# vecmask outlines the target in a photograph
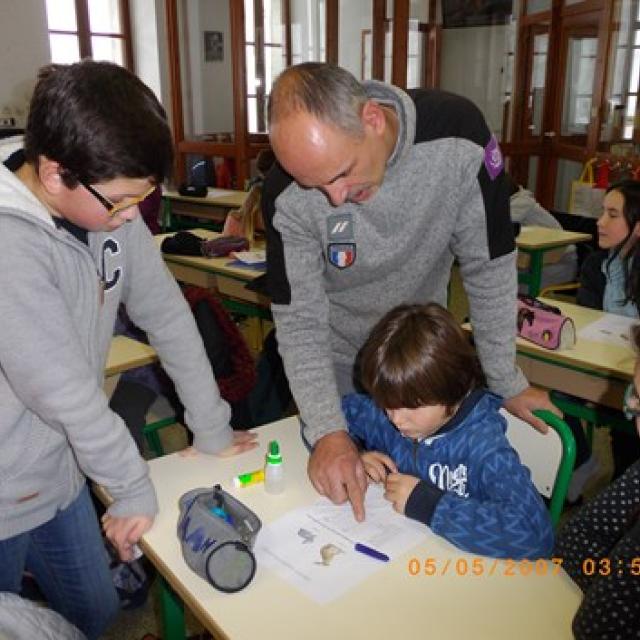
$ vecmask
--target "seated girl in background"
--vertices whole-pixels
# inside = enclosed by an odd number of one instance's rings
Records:
[[[435,532],[463,550],[493,557],[532,558],[549,556],[553,545],[552,524],[546,508],[532,482],[529,470],[521,464],[518,456],[505,436],[506,420],[499,413],[502,400],[483,388],[482,375],[475,352],[450,313],[436,303],[424,305],[402,305],[387,313],[372,330],[359,355],[360,382],[369,395],[349,394],[342,399],[350,435],[361,446],[363,463],[371,481],[384,483],[386,496],[396,511],[427,525]]]
[[[640,305],[640,263],[636,258],[639,249],[638,240],[640,236],[640,181],[625,180],[614,184],[607,190],[603,204],[603,212],[597,223],[599,250],[594,252],[585,260],[581,272],[577,303],[583,306],[603,310],[610,313],[638,318]],[[640,442],[636,436],[619,430],[612,430],[611,434],[614,463],[614,478],[619,477],[627,467],[640,457]]]
[[[257,176],[253,179],[247,199],[241,208],[230,211],[227,215],[223,228],[222,235],[227,236],[237,236],[246,237],[252,244],[256,231],[264,231],[261,208],[262,194],[262,188],[264,177],[275,161],[275,156],[270,149],[262,149],[256,159]]]
[[[584,593],[584,599],[573,621],[573,632],[577,640],[592,640],[608,638],[637,638],[640,634],[640,461],[636,460],[617,480],[584,506],[566,524],[559,533],[554,555],[562,559],[564,568]],[[629,418],[633,417],[640,434],[640,359],[637,359],[634,380],[625,397],[625,412]],[[634,329],[634,343],[637,350],[640,346],[640,326]]]

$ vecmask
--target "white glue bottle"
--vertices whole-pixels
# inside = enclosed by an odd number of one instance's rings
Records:
[[[270,441],[268,451],[266,456],[265,475],[264,481],[265,483],[265,489],[268,493],[275,494],[283,493],[285,486],[285,481],[283,464],[278,441],[274,440]]]

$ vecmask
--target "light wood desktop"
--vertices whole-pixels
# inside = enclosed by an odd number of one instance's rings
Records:
[[[263,638],[325,640],[329,638],[351,638],[420,640],[431,637],[570,639],[572,618],[581,600],[581,593],[562,570],[551,576],[553,565],[544,564],[547,575],[522,575],[520,563],[515,563],[512,577],[503,561],[496,562],[493,576],[487,575],[494,560],[464,553],[424,528],[427,536],[423,544],[390,562],[342,597],[320,606],[273,573],[259,566],[254,580],[244,591],[229,595],[217,591],[192,572],[183,561],[176,531],[179,497],[188,490],[218,483],[245,502],[262,520],[263,526],[295,508],[313,503],[318,497],[308,479],[306,470],[308,454],[300,439],[298,419],[290,418],[257,429],[259,448],[237,457],[223,459],[202,455],[189,459],[175,454],[150,461],[151,476],[158,494],[160,511],[152,528],[141,541],[141,547],[185,604],[217,639],[240,640]],[[262,484],[234,490],[231,480],[234,475],[262,467],[268,441],[275,438],[281,443],[288,485],[283,495],[267,495]],[[470,575],[474,558],[484,566],[484,575]],[[438,575],[425,575],[424,567],[430,557]],[[424,569],[417,575],[410,575],[411,559]],[[166,628],[164,638],[171,640],[180,636],[174,625],[171,635]],[[461,575],[464,567],[468,568],[468,575]],[[449,559],[449,569],[441,576]]]
[[[228,210],[242,207],[248,196],[248,192],[235,190],[208,188],[207,196],[200,198],[196,197],[184,196],[173,190],[163,189],[164,210],[163,215],[163,225],[165,229],[171,227],[173,216],[185,216],[208,220],[218,224],[223,223]]]
[[[250,303],[267,311],[270,303],[266,296],[247,290],[244,285],[263,274],[264,270],[257,271],[230,265],[233,259],[229,257],[213,258],[194,256],[185,256],[163,253],[164,261],[176,279],[184,283],[218,291],[222,297],[227,297]],[[219,233],[202,229],[194,229],[189,231],[204,239],[210,239],[218,237]],[[160,234],[154,237],[159,248],[164,238],[174,234]],[[257,249],[264,249],[264,241],[257,241],[252,248]]]
[[[152,363],[158,360],[155,350],[149,345],[125,336],[119,335],[113,338],[110,347],[105,368],[105,377],[112,376],[134,368]]]
[[[516,244],[518,251],[528,254],[530,258],[529,269],[518,273],[519,282],[528,285],[528,293],[533,296],[537,296],[540,291],[542,274],[544,262],[544,254],[549,251],[570,245],[591,240],[592,236],[587,233],[577,232],[533,226],[523,226],[516,238]]]
[[[529,381],[533,385],[551,390],[560,391],[597,404],[618,410],[622,407],[622,400],[626,386],[632,380],[634,365],[636,357],[631,346],[626,347],[585,339],[577,335],[576,345],[572,348],[555,351],[541,347],[521,338],[516,338],[517,361]],[[541,298],[543,302],[557,307],[574,321],[577,334],[585,326],[600,319],[607,314],[604,312],[557,300]],[[467,330],[472,330],[468,323],[462,326]]]

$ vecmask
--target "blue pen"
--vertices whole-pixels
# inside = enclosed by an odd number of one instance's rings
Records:
[[[363,544],[359,543],[355,543],[354,549],[361,553],[369,556],[375,559],[385,562],[389,562],[389,556],[383,553]]]

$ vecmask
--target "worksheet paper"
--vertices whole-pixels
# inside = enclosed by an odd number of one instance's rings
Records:
[[[618,346],[627,347],[631,346],[630,335],[631,337],[631,327],[638,322],[638,319],[614,314],[607,314],[600,319],[589,324],[584,327],[578,332],[578,337],[602,343],[614,344]]]
[[[254,550],[259,568],[272,570],[285,580],[299,589],[318,604],[325,604],[341,596],[372,574],[383,569],[388,564],[353,550],[356,541],[389,555],[391,561],[426,539],[426,526],[396,513],[389,502],[384,499],[382,486],[370,485],[365,498],[366,520],[361,523],[355,521],[350,504],[334,505],[325,497],[310,506],[294,510],[263,528],[259,533]]]

